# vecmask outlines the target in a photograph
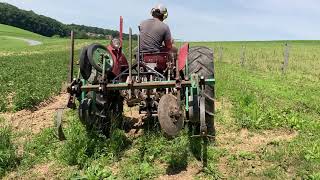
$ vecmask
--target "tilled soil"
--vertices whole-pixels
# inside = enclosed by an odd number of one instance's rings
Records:
[[[59,95],[54,97],[49,100],[42,103],[37,107],[36,107],[34,111],[30,110],[23,110],[13,113],[8,113],[0,114],[0,116],[5,117],[6,121],[10,123],[13,129],[14,130],[20,132],[31,132],[32,134],[36,134],[40,132],[41,132],[41,130],[45,128],[52,127],[54,124],[54,117],[56,110],[60,108],[64,108],[67,104],[68,96],[67,94],[61,94]]]

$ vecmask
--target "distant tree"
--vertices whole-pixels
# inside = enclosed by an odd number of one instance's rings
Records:
[[[112,35],[114,37],[118,36],[119,32],[117,31],[106,29],[81,25],[72,24],[68,25],[62,23],[52,18],[37,14],[32,11],[28,11],[22,10],[14,6],[7,3],[0,3],[0,23],[16,27],[49,37],[57,35],[63,37],[69,36],[71,30],[75,30],[76,38],[92,38],[87,36],[87,32],[104,35],[100,37],[96,36],[99,38],[103,38],[108,35]],[[124,34],[124,38],[126,39],[128,38],[128,34]],[[133,37],[136,39],[136,36]]]

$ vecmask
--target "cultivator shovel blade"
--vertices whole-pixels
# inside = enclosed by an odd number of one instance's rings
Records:
[[[62,121],[63,113],[64,109],[58,109],[56,113],[55,123],[56,127],[56,135],[60,141],[62,141],[66,140],[65,134],[64,134],[62,126]]]
[[[201,136],[207,136],[208,134],[206,122],[206,118],[205,105],[205,99],[204,95],[199,98],[200,112],[200,130]]]
[[[182,120],[184,119],[183,114],[180,110],[177,100],[177,99],[174,95],[170,94],[167,94],[161,97],[158,107],[158,117],[161,127],[165,134],[169,136],[169,137],[173,137],[177,136],[181,129],[182,129],[184,121]]]

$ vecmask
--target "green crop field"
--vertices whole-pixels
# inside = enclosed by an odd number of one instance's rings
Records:
[[[6,36],[21,37],[30,38],[43,39],[46,38],[42,36],[22,29],[6,25],[2,24],[0,24],[0,36]]]
[[[227,155],[229,170],[227,174],[236,177],[239,173],[243,177],[259,177],[285,179],[289,179],[296,177],[310,179],[318,179],[320,174],[320,143],[319,139],[320,135],[320,106],[318,102],[320,102],[320,84],[319,41],[293,41],[288,43],[290,48],[287,71],[283,75],[281,68],[284,60],[285,42],[251,42],[201,43],[201,45],[209,46],[215,49],[216,59],[216,65],[217,91],[219,100],[225,99],[231,103],[231,122],[225,116],[219,117],[219,114],[225,114],[224,109],[218,111],[218,122],[224,125],[228,124],[238,129],[248,129],[253,132],[267,132],[266,136],[273,137],[268,145],[259,145],[254,151],[240,152]],[[298,135],[288,141],[279,141],[273,135],[274,131],[296,131]],[[241,65],[241,47],[246,45],[244,65]],[[251,158],[241,158],[241,153],[250,154]],[[248,168],[242,165],[252,165],[256,168]]]
[[[6,25],[0,24],[0,41],[1,45],[0,46],[1,50],[8,49],[12,49],[16,48],[27,47],[28,45],[29,44],[25,41],[20,38],[28,38],[33,40],[37,40],[46,41],[46,39],[50,39],[37,34],[24,30],[10,26]]]
[[[0,93],[5,95],[0,97],[0,112],[9,111],[16,111],[26,108],[30,108],[51,97],[59,93],[67,77],[67,66],[68,64],[70,44],[68,39],[64,39],[46,38],[36,34],[15,28],[10,29],[8,26],[1,25],[0,28],[0,40],[0,44],[9,44],[9,46],[0,47],[0,83]],[[10,38],[1,39],[1,34],[5,37],[23,37],[42,42],[43,44],[34,46],[30,46],[25,42]],[[91,43],[87,40],[77,40],[75,44],[76,50],[75,54],[77,58],[82,47]]]
[[[216,141],[208,148],[208,167],[201,171],[199,167],[201,163],[196,159],[199,155],[199,141],[188,136],[187,130],[183,131],[180,136],[172,140],[167,140],[160,132],[159,124],[149,124],[139,136],[129,136],[124,131],[115,128],[110,139],[95,133],[86,133],[85,129],[79,121],[76,110],[68,110],[65,115],[65,130],[67,141],[59,142],[55,136],[54,128],[45,128],[39,133],[33,134],[28,131],[14,131],[9,121],[1,120],[0,131],[0,177],[15,179],[17,178],[30,179],[40,178],[59,179],[73,178],[78,179],[153,179],[179,176],[200,179],[320,179],[320,61],[320,41],[288,41],[288,48],[283,45],[287,42],[275,41],[273,42],[195,42],[190,45],[208,46],[214,50],[215,66],[217,110],[215,115],[217,134]],[[0,25],[0,45],[3,41],[12,46],[0,46],[0,112],[11,113],[25,109],[29,109],[48,99],[59,94],[67,76],[67,67],[69,55],[69,40],[42,37],[28,32],[6,30],[11,27]],[[29,46],[15,39],[1,38],[1,36],[12,36],[38,40],[44,43],[36,46]],[[82,47],[93,42],[92,40],[76,40],[76,60]],[[282,71],[285,54],[288,50],[288,66]],[[126,109],[124,114],[130,114],[132,109]],[[109,42],[100,41],[105,44]]]
[[[1,47],[4,48],[11,48],[9,47],[16,48],[28,46],[28,43],[24,41],[17,39],[13,39],[10,37],[0,36]]]

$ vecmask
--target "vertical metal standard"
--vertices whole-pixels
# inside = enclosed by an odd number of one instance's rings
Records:
[[[103,67],[102,76],[102,80],[105,81],[106,79],[105,75],[107,74],[105,72],[107,71],[105,70],[106,62],[105,57],[104,59],[102,54],[101,57],[103,61]]]
[[[70,57],[69,63],[69,67],[68,82],[71,83],[72,83],[73,79],[73,74],[74,58],[74,31],[71,31],[70,35],[71,39]],[[76,107],[75,100],[76,96],[74,93],[73,95],[69,94],[68,102],[67,107],[73,109],[77,108]],[[79,71],[80,73],[80,70]]]
[[[176,85],[177,87],[177,99],[178,103],[179,111],[181,110],[181,94],[180,96],[181,90],[180,92],[181,88],[181,82],[179,70],[178,57],[176,60],[176,83],[180,83]]]
[[[68,81],[71,83],[73,79],[73,73],[74,57],[74,32],[72,29],[71,34],[71,43],[70,54],[69,69],[69,74]]]
[[[289,58],[290,48],[287,42],[285,44],[284,59],[284,61],[282,67],[282,73],[285,74],[287,69],[288,65]]]
[[[122,54],[123,40],[123,18],[124,17],[120,16],[120,28],[119,32],[120,46],[121,47],[120,50],[120,56]]]
[[[106,61],[104,57],[103,59],[103,69],[102,74],[103,88],[103,94],[100,96],[103,97],[101,98],[106,97],[106,91],[107,93],[106,88],[106,83],[105,82],[107,81],[106,72],[105,65],[106,67]],[[105,106],[104,109],[106,108]]]
[[[131,83],[132,77],[132,30],[133,29],[129,28],[129,79]]]
[[[186,89],[185,92],[185,96],[186,100],[185,104],[185,108],[188,113],[189,109],[189,89],[192,89],[188,87],[184,88]],[[188,63],[186,63],[185,66],[185,73],[187,77],[188,81],[190,79],[189,70]],[[188,51],[189,53],[189,50]]]
[[[139,28],[139,32],[137,40],[138,41],[137,44],[138,42],[137,55],[137,60],[138,74],[138,80],[140,83],[140,26],[137,28]]]
[[[133,29],[129,28],[129,82],[127,83],[131,84],[132,80],[132,30]],[[129,99],[131,99],[132,92],[130,87],[129,94]]]
[[[85,99],[86,92],[84,91],[82,91],[81,94],[81,100]],[[81,81],[83,86],[87,85],[86,84],[86,80],[82,79]]]

